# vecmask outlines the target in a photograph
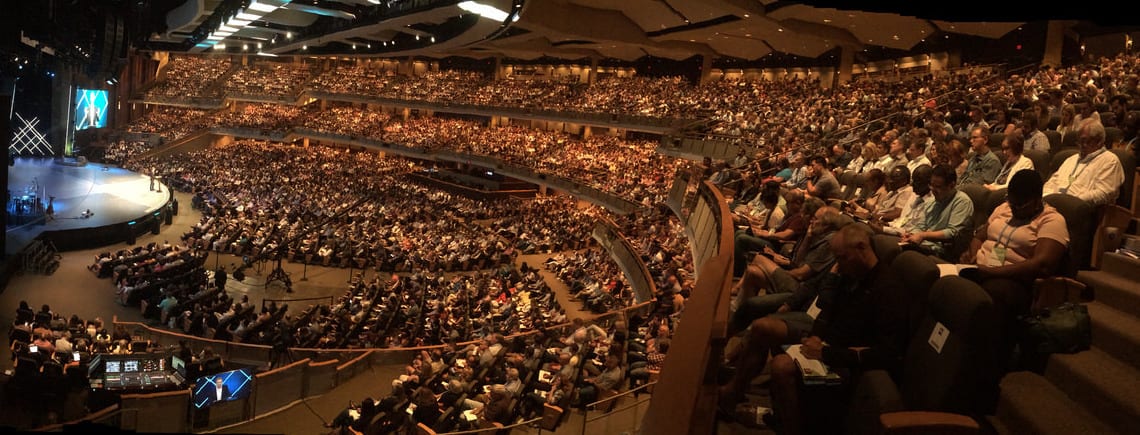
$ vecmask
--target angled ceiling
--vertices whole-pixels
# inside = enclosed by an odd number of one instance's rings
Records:
[[[496,56],[526,59],[549,57],[570,59],[603,58],[634,60],[647,55],[684,60],[694,55],[751,60],[776,52],[814,58],[840,46],[858,50],[870,46],[908,51],[928,37],[940,32],[999,38],[1023,24],[1019,22],[958,22],[938,21],[886,12],[868,12],[773,0],[432,0],[425,7],[422,1],[398,0],[186,0],[167,11],[165,31],[151,33],[150,48],[192,52],[233,51],[239,46],[261,41],[267,55],[322,54],[343,54],[359,56],[467,56],[477,58]],[[474,12],[473,5],[511,16]]]

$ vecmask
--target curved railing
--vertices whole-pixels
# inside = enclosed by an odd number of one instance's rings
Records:
[[[442,348],[442,346],[422,346],[418,347],[375,349],[329,349],[291,348],[289,354],[294,362],[255,375],[255,388],[247,399],[215,403],[205,417],[208,421],[204,425],[209,428],[235,424],[263,417],[308,398],[323,394],[378,365],[405,364],[422,351]],[[146,413],[146,418],[108,418],[115,408],[85,417],[80,421],[96,421],[142,432],[189,432],[192,395],[188,389],[147,394],[127,394],[122,396],[121,409],[141,410]],[[262,366],[270,360],[271,347],[207,339],[154,328],[141,323],[120,321],[116,318],[111,321],[115,327],[124,326],[132,336],[164,347],[177,345],[179,341],[186,341],[193,348],[209,346],[226,361]],[[595,318],[594,322],[607,322],[618,316],[630,317],[634,313],[643,313],[651,307],[650,301],[607,313]],[[567,333],[572,324],[565,323],[546,328],[507,336],[507,340],[534,335],[555,332]],[[474,340],[456,343],[459,348],[479,342]]]
[[[305,127],[296,127],[285,131],[267,130],[252,128],[226,127],[213,127],[206,130],[213,134],[282,142],[290,142],[302,138],[313,140],[333,142],[344,145],[352,145],[424,160],[445,161],[482,166],[521,180],[565,191],[619,214],[629,214],[641,208],[641,204],[586,184],[581,181],[536,171],[530,168],[505,162],[494,157],[459,153],[452,151],[436,151],[410,147],[399,144],[361,137],[316,131]],[[166,147],[149,151],[147,155],[160,155],[166,153]],[[195,139],[201,136],[197,134],[191,134]]]
[[[305,90],[294,96],[262,96],[246,94],[227,94],[220,98],[206,98],[186,97],[184,100],[176,97],[145,96],[135,101],[149,104],[206,109],[215,109],[223,107],[234,101],[291,105],[302,105],[313,99],[340,102],[356,103],[460,114],[487,116],[501,116],[512,118],[565,122],[602,127],[615,127],[652,133],[665,133],[692,123],[694,119],[663,118],[624,114],[581,112],[565,112],[535,107],[509,107],[489,105],[456,103],[444,101],[412,100],[351,94],[342,94],[312,90]]]
[[[635,299],[639,304],[652,300],[656,294],[655,281],[635,248],[614,223],[608,219],[600,218],[596,224],[592,234],[594,238],[610,255],[622,270],[632,288]]]
[[[733,252],[731,219],[725,199],[711,183],[691,177],[688,185],[676,188],[674,192],[689,191],[695,184],[696,192],[692,200],[685,201],[679,215],[689,235],[694,254],[694,267],[698,277],[691,295],[686,302],[681,321],[673,337],[672,348],[685,349],[684,357],[669,356],[664,365],[653,396],[664,400],[653,400],[642,422],[641,433],[682,433],[686,427],[691,434],[705,434],[714,432],[717,383],[715,374],[723,355],[723,349],[726,338]]]

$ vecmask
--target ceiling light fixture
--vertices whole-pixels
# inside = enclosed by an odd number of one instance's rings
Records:
[[[495,21],[505,21],[510,14],[495,7],[473,1],[463,1],[456,5],[461,9]]]

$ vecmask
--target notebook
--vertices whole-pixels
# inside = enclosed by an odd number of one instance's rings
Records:
[[[838,383],[842,380],[837,373],[831,371],[822,361],[814,359],[810,359],[803,355],[801,344],[787,346],[785,350],[786,354],[793,358],[798,368],[800,368],[805,384],[831,384]]]

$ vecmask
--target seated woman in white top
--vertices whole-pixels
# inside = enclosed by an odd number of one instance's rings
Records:
[[[1014,174],[1021,170],[1026,169],[1035,170],[1032,160],[1023,155],[1024,147],[1024,138],[1020,129],[1015,129],[1011,133],[1006,135],[1001,144],[1001,151],[1005,159],[1005,163],[998,175],[993,183],[984,185],[988,190],[998,190],[1007,188],[1010,180]]]

